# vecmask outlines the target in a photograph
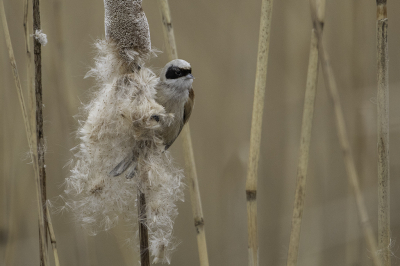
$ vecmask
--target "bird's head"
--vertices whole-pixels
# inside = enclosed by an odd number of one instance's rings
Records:
[[[185,61],[180,59],[176,59],[166,64],[166,65],[161,72],[160,79],[161,82],[170,87],[174,87],[176,89],[187,89],[191,88],[194,77],[191,73],[191,65]]]

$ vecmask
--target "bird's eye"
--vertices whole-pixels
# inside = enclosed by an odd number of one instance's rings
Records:
[[[178,68],[176,71],[175,69],[175,74],[178,76],[182,75],[181,74],[181,72]]]

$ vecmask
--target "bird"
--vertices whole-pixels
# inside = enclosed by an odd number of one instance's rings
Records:
[[[187,123],[191,115],[193,109],[195,96],[192,84],[194,79],[191,66],[187,61],[180,59],[175,59],[166,64],[160,73],[159,82],[155,87],[156,91],[156,102],[164,107],[166,113],[173,114],[174,118],[172,122],[168,125],[164,125],[159,132],[159,136],[163,141],[166,151],[172,145],[182,130],[184,125]],[[137,164],[137,160],[139,155],[138,151],[133,149],[109,174],[109,176],[114,177],[119,176],[125,172],[132,164],[134,164],[131,172],[126,175],[127,180],[135,176],[135,169]],[[159,122],[160,118],[156,115],[152,117],[155,121]]]

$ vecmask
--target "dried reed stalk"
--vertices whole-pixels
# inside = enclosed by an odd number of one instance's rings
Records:
[[[354,160],[349,142],[344,116],[336,83],[328,54],[326,52],[322,40],[322,30],[321,26],[318,22],[316,4],[311,0],[311,10],[312,18],[316,31],[318,39],[319,58],[322,68],[324,76],[325,84],[328,90],[332,100],[334,109],[337,132],[340,144],[344,157],[344,161],[347,174],[355,196],[359,217],[373,262],[375,266],[383,266],[377,255],[377,246],[376,241],[368,215],[364,199],[360,188],[358,175],[356,169]]]
[[[30,149],[31,160],[32,160],[36,179],[37,197],[38,208],[39,216],[39,232],[41,240],[46,238],[45,230],[45,220],[42,206],[45,205],[41,198],[42,192],[42,188],[40,184],[38,168],[37,152],[34,148],[36,145],[36,134],[31,128],[27,113],[21,85],[18,72],[11,41],[6,18],[4,7],[3,0],[0,0],[0,14],[2,21],[6,42],[9,54],[10,62],[12,67],[14,79],[16,86],[19,101],[22,112],[25,128],[27,138]],[[43,240],[40,244],[40,257],[42,265],[48,265],[48,256],[46,246]]]
[[[18,96],[23,115],[24,123],[28,140],[29,145],[31,142],[29,141],[31,136],[30,131],[31,130],[30,126],[29,121],[26,114],[26,108],[23,96],[22,87],[20,81],[17,67],[15,59],[11,41],[9,33],[7,21],[5,12],[4,7],[3,0],[0,0],[0,13],[2,21],[4,33],[8,51],[14,79],[17,89]]]
[[[33,84],[32,65],[32,56],[30,46],[30,40],[28,15],[29,9],[29,1],[25,0],[24,9],[24,18],[23,22],[25,37],[25,42],[27,57],[27,77],[28,83],[27,87],[28,91],[29,113],[29,117],[31,129],[35,127],[35,116],[36,112],[35,99],[35,92]],[[59,260],[58,253],[56,245],[56,239],[50,216],[49,210],[50,209],[46,208],[46,220],[53,249],[54,257],[56,266],[60,266]]]
[[[157,0],[158,3],[162,18],[164,36],[165,42],[167,46],[166,48],[169,60],[173,60],[178,58],[174,32],[172,25],[171,13],[170,12],[168,0]]]
[[[15,171],[11,171],[15,168],[15,160],[13,160],[13,153],[17,144],[17,138],[12,138],[9,134],[14,134],[14,132],[11,133],[9,129],[4,125],[12,121],[13,117],[11,117],[12,112],[7,111],[11,105],[9,99],[9,95],[2,89],[2,100],[1,104],[2,118],[2,140],[2,172],[3,176],[1,185],[3,189],[2,194],[4,197],[4,201],[5,205],[3,218],[5,223],[3,228],[8,228],[6,239],[6,246],[4,254],[4,265],[15,265],[15,255],[18,230],[17,228],[19,215],[16,215],[15,200]],[[0,52],[0,62],[5,62],[5,57],[4,60],[1,52]],[[6,84],[6,79],[4,75],[2,75],[1,80]],[[6,88],[7,85],[3,87]]]
[[[188,169],[190,180],[189,186],[191,199],[192,210],[194,219],[194,223],[197,235],[197,239],[198,247],[199,254],[200,266],[208,266],[209,264],[207,248],[205,232],[205,226],[202,208],[200,193],[194,156],[189,125],[188,123],[182,131],[183,142],[185,162],[186,166]]]
[[[362,187],[364,182],[370,178],[368,176],[371,171],[367,168],[371,165],[367,162],[371,155],[367,150],[371,147],[370,146],[366,132],[367,121],[363,110],[365,106],[365,101],[361,100],[367,93],[365,89],[367,80],[365,75],[366,67],[366,61],[370,59],[364,55],[369,52],[368,45],[364,45],[364,34],[367,29],[364,25],[365,14],[370,13],[365,10],[369,7],[363,1],[351,1],[351,14],[352,12],[351,22],[348,24],[352,40],[347,52],[350,56],[351,61],[350,68],[351,81],[350,98],[354,112],[349,123],[353,124],[352,128],[352,132],[350,131],[350,139],[354,154],[355,161],[360,180],[360,184]],[[346,225],[345,232],[346,236],[345,251],[345,265],[364,265],[367,258],[363,255],[364,243],[364,239],[360,238],[353,238],[361,233],[358,222],[358,216],[356,215],[356,208],[354,200],[352,187],[348,183],[346,194],[348,195],[346,199]]]
[[[49,208],[46,208],[47,212],[46,211],[46,216],[48,224],[48,231],[49,233],[52,246],[54,255],[55,263],[56,266],[60,266],[58,254],[56,238],[52,224],[51,216],[49,210]]]
[[[29,14],[29,1],[27,0],[25,0],[24,5],[24,9],[23,24],[24,30],[25,42],[27,54],[30,55],[30,51],[29,34],[28,16]]]
[[[305,199],[306,183],[309,155],[309,151],[315,102],[318,74],[318,38],[313,27],[311,34],[311,40],[310,49],[308,70],[306,87],[302,123],[300,144],[298,162],[296,188],[292,220],[292,225],[288,253],[287,266],[295,266],[297,263],[301,229],[301,225]],[[324,22],[325,0],[318,0],[318,18],[318,23],[322,26]]]
[[[42,202],[46,202],[47,198],[46,193],[46,182],[45,159],[44,157],[45,153],[45,147],[43,131],[43,117],[42,84],[42,78],[41,55],[41,47],[42,45],[38,39],[34,37],[34,53],[35,75],[35,84],[36,106],[36,133],[38,161],[40,182],[41,188],[41,194]],[[41,30],[40,13],[40,0],[33,0],[33,32],[35,33]],[[39,241],[44,241],[46,249],[47,251],[47,237],[44,238],[40,237]],[[46,210],[47,208],[45,204],[42,205],[43,211],[42,210],[43,215],[47,212]],[[44,218],[44,229],[46,230],[48,225],[46,220]],[[45,258],[41,257],[41,264],[43,266]],[[47,236],[45,230],[44,235]],[[43,246],[41,244],[41,249]]]
[[[186,167],[188,171],[190,180],[189,186],[191,199],[192,209],[197,236],[198,250],[199,252],[200,266],[209,266],[207,247],[206,243],[205,228],[198,181],[196,168],[192,144],[189,123],[183,128],[181,135],[183,139],[183,147]],[[168,0],[158,0],[159,7],[161,12],[165,39],[167,46],[167,51],[169,60],[177,59],[178,57],[171,17]]]
[[[388,50],[388,31],[388,24],[386,0],[377,0],[377,68],[378,70],[377,75],[378,79],[377,100],[378,131],[377,135],[378,139],[378,222],[378,245],[380,257],[383,265],[387,266],[391,265],[391,252],[390,248],[391,244],[390,233],[390,174],[389,151],[389,103]]]
[[[256,77],[251,129],[250,146],[246,185],[247,210],[248,230],[248,266],[255,266],[259,265],[258,256],[257,216],[257,201],[256,197],[257,191],[257,177],[260,148],[263,111],[264,105],[264,99],[266,83],[268,58],[272,12],[273,0],[262,0],[261,15],[258,50]]]
[[[27,56],[27,79],[28,83],[27,87],[28,93],[28,107],[30,124],[31,128],[35,128],[35,115],[36,111],[35,100],[34,94],[35,96],[34,87],[34,82],[32,72],[32,55],[30,45],[29,23],[28,19],[29,9],[29,0],[25,0],[24,9],[24,16],[23,21],[25,40],[25,44]]]
[[[146,201],[145,194],[140,191],[138,193],[138,205],[137,210],[138,208],[139,229],[140,249],[141,266],[150,266],[149,242],[147,224],[146,205]]]

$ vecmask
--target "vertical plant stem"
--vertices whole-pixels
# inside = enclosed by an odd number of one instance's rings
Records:
[[[186,167],[190,170],[188,170],[190,178],[189,188],[190,192],[192,209],[194,220],[194,225],[196,230],[198,247],[200,266],[208,266],[209,264],[207,248],[205,232],[205,225],[204,221],[200,194],[198,181],[196,167],[195,163],[190,131],[189,124],[187,124],[184,128],[182,132],[184,152],[185,161]]]
[[[183,140],[183,146],[185,162],[190,181],[189,185],[194,223],[196,230],[200,264],[200,266],[209,266],[205,232],[205,226],[201,202],[198,180],[191,137],[189,123],[183,128],[181,135]],[[161,12],[165,39],[169,60],[177,59],[178,57],[174,34],[168,0],[158,0],[159,7]]]
[[[262,122],[264,103],[264,99],[266,83],[268,58],[272,12],[273,0],[262,0],[261,15],[258,50],[256,76],[251,129],[250,146],[246,185],[247,212],[248,228],[248,266],[259,266],[258,255],[257,217],[257,177],[261,138]]]
[[[15,265],[15,258],[16,244],[18,237],[18,215],[16,215],[15,200],[15,184],[14,180],[15,174],[14,167],[15,169],[15,157],[13,153],[17,144],[17,138],[12,138],[10,135],[10,130],[6,125],[13,121],[14,117],[10,111],[9,107],[11,107],[10,100],[10,95],[4,90],[2,90],[2,129],[2,134],[3,142],[2,149],[3,153],[2,160],[2,185],[5,205],[4,208],[4,212],[1,216],[5,218],[4,228],[8,228],[6,239],[6,244],[3,263],[6,265]],[[0,54],[0,60],[3,59]],[[1,79],[5,82],[6,82],[6,79]]]
[[[386,0],[377,0],[377,73],[378,80],[377,99],[377,115],[378,119],[377,124],[378,131],[377,135],[378,139],[378,247],[380,251],[380,258],[384,266],[391,266],[390,233],[390,175],[389,152],[389,106],[388,53],[388,47],[387,34],[388,24]]]
[[[295,266],[297,263],[301,229],[301,225],[305,199],[306,183],[309,155],[309,151],[315,102],[318,72],[318,38],[313,27],[311,34],[311,40],[310,49],[308,70],[306,87],[302,121],[301,136],[299,152],[297,172],[297,179],[292,220],[292,225],[288,253],[287,266]],[[318,0],[318,21],[322,26],[324,22],[325,0]]]
[[[29,34],[28,16],[29,14],[29,0],[25,0],[24,7],[24,12],[23,23],[24,31],[25,41],[26,51],[29,57],[30,53],[30,49]]]
[[[35,75],[35,84],[36,106],[36,132],[37,148],[39,171],[40,182],[41,188],[41,193],[42,202],[46,202],[47,199],[46,194],[46,182],[45,159],[44,157],[45,153],[45,147],[43,131],[43,120],[42,81],[41,53],[41,43],[34,37],[34,53]],[[40,0],[33,0],[33,32],[39,31],[41,30],[40,13]],[[45,247],[47,251],[47,222],[44,218],[44,234],[45,238],[40,237],[40,241],[45,242],[45,245],[41,245],[41,248]],[[42,214],[45,215],[47,211],[46,210],[46,206],[44,203],[42,206],[43,209]],[[41,265],[44,265],[45,258],[41,258]]]
[[[355,161],[360,180],[360,185],[362,186],[373,172],[368,169],[371,165],[368,161],[371,157],[371,153],[367,151],[372,147],[369,143],[366,131],[367,121],[364,108],[366,103],[363,99],[368,91],[365,88],[367,83],[367,79],[365,75],[369,57],[364,55],[369,53],[369,45],[364,45],[365,39],[365,34],[368,30],[364,25],[364,19],[369,12],[366,12],[367,5],[362,1],[356,0],[351,2],[351,9],[352,17],[348,28],[351,33],[351,45],[347,46],[348,51],[342,51],[348,54],[351,61],[350,65],[351,89],[349,88],[351,94],[349,99],[352,103],[354,114],[349,115],[349,123],[353,124],[350,134],[350,139],[354,154]],[[345,265],[366,265],[366,258],[363,254],[364,246],[364,239],[357,237],[361,232],[359,226],[355,203],[353,197],[353,192],[352,187],[348,184],[346,204],[346,236]]]
[[[41,239],[45,239],[46,234],[45,227],[45,222],[43,210],[42,206],[44,205],[41,197],[42,193],[40,184],[38,168],[37,151],[34,147],[36,146],[36,134],[32,129],[27,115],[25,102],[23,96],[22,89],[20,81],[11,41],[6,18],[4,7],[3,0],[0,0],[0,14],[2,22],[11,65],[18,95],[20,105],[22,112],[25,128],[27,138],[30,149],[30,153],[36,179],[37,197],[38,208],[39,216],[39,232]],[[41,261],[45,266],[48,265],[48,259],[47,250],[44,242],[42,241],[40,244],[40,255]]]
[[[144,192],[138,191],[138,212],[139,228],[140,250],[141,266],[150,266],[149,242],[148,239],[147,218],[146,209],[146,201]]]
[[[383,266],[377,255],[377,246],[376,241],[368,215],[364,199],[360,188],[358,175],[356,169],[354,160],[349,142],[344,116],[336,83],[328,55],[325,50],[322,41],[322,29],[320,24],[318,23],[316,7],[313,1],[311,1],[311,12],[314,25],[315,26],[318,39],[319,57],[324,76],[325,84],[331,97],[333,104],[337,131],[340,144],[344,157],[344,161],[347,174],[355,196],[359,217],[373,262],[375,266]]]
[[[166,48],[169,60],[173,60],[178,58],[176,45],[173,27],[172,24],[171,14],[170,12],[168,0],[158,0],[159,8],[161,13],[162,19],[164,36],[165,42],[167,47]]]
[[[46,211],[46,216],[48,224],[48,229],[50,237],[53,250],[54,255],[55,263],[56,266],[60,266],[58,254],[56,238],[52,224],[51,216],[49,210],[49,208],[46,208],[47,212]]]
[[[35,115],[36,111],[35,100],[34,94],[35,96],[34,87],[34,82],[32,72],[32,56],[30,44],[29,25],[28,14],[29,16],[29,0],[25,0],[24,9],[24,18],[23,22],[25,38],[25,44],[27,56],[27,81],[28,87],[27,85],[28,93],[28,103],[29,107],[28,108],[30,124],[32,130],[35,126],[35,119],[36,121]]]
[[[11,39],[9,33],[4,7],[3,0],[0,0],[0,13],[2,21],[5,38],[9,55],[9,57],[13,73],[14,80],[16,85],[18,96],[23,115],[25,128],[27,132],[28,143],[29,142],[31,136],[30,133],[31,128],[27,116],[26,108],[23,96],[22,87],[20,81],[17,67],[16,63],[12,46]]]

